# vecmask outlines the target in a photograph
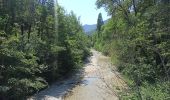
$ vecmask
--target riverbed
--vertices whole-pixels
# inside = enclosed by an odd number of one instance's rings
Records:
[[[68,79],[63,81],[54,83],[53,85],[43,91],[28,99],[29,100],[119,100],[117,92],[122,88],[124,87],[124,83],[120,77],[120,75],[116,70],[116,69],[111,63],[110,58],[103,55],[99,52],[91,49],[92,55],[93,56],[89,57],[88,61],[83,68],[83,72],[79,73]]]

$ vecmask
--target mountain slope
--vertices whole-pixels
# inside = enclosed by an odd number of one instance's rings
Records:
[[[83,26],[83,28],[86,33],[96,30],[96,24],[88,25],[87,24]]]
[[[85,24],[84,26],[83,24],[83,29],[85,32],[85,33],[89,35],[96,30],[97,26],[97,24],[93,24],[91,25]],[[107,23],[108,20],[105,20],[104,23]]]

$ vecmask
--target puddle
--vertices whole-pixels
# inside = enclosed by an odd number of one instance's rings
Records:
[[[84,86],[92,84],[92,83],[98,79],[98,77],[86,77],[81,81],[81,85]]]

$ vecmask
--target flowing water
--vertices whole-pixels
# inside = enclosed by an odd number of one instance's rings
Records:
[[[111,67],[110,61],[108,57],[103,56],[101,53],[94,50],[92,50],[92,54],[94,54],[89,58],[89,62],[86,63],[82,74],[83,74],[83,77],[78,77],[81,76],[80,73],[70,78],[59,83],[57,82],[47,89],[39,93],[33,97],[28,100],[118,100],[118,97],[116,93],[116,88],[119,87],[119,88],[124,87],[124,84],[119,75],[117,72],[113,71],[114,67],[113,66]]]

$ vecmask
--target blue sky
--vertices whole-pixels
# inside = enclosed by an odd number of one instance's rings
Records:
[[[109,18],[109,16],[107,16],[107,12],[102,8],[101,9],[97,9],[96,5],[95,4],[96,0],[58,0],[59,5],[63,6],[67,12],[73,11],[77,16],[78,18],[80,15],[80,20],[83,25],[86,24],[96,24],[97,22],[97,18],[99,13],[101,12],[103,17],[103,20],[105,20]]]

